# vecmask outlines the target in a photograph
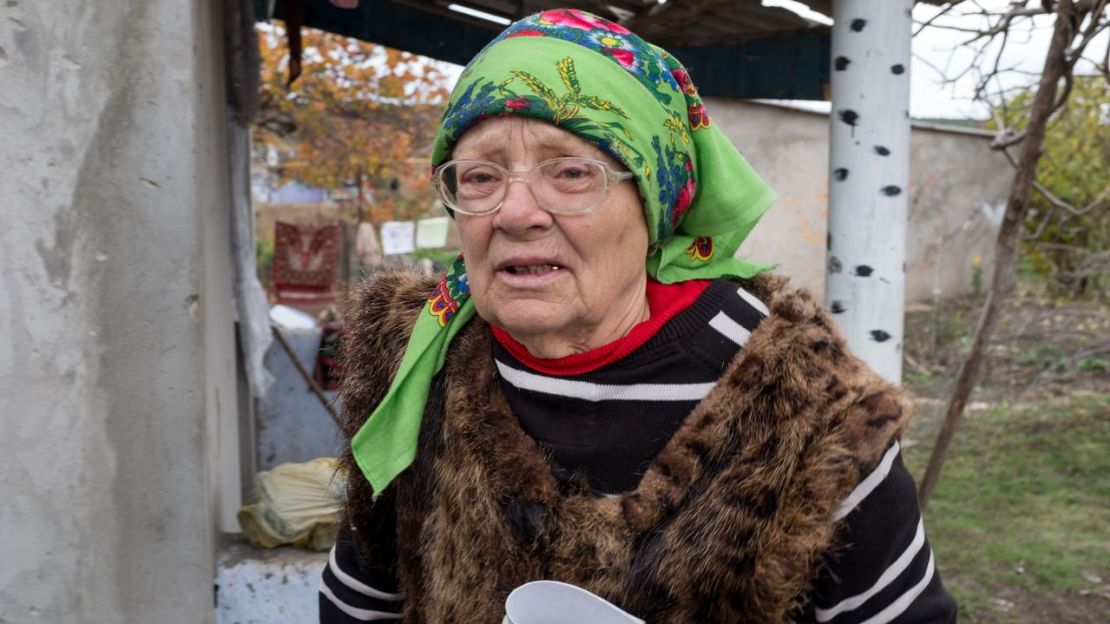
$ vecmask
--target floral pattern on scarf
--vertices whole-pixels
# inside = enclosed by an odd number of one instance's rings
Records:
[[[549,85],[530,73],[518,70],[513,72],[511,78],[500,83],[478,81],[470,85],[445,112],[442,122],[443,130],[453,142],[472,125],[485,118],[505,114],[528,116],[550,122],[593,143],[600,149],[644,175],[650,175],[650,170],[643,158],[630,142],[630,133],[620,121],[601,121],[594,115],[581,115],[583,109],[606,112],[617,118],[627,119],[629,115],[608,99],[584,92],[571,56],[555,61],[562,85]],[[518,85],[525,87],[527,91],[517,89]]]
[[[437,320],[440,327],[445,327],[455,315],[462,304],[469,298],[470,291],[462,253],[453,262],[449,269],[433,291],[429,298],[425,309]]]
[[[512,24],[481,51],[459,78],[461,83],[471,79],[470,71],[491,47],[504,40],[526,37],[552,38],[572,43],[600,53],[636,79],[664,106],[670,116],[658,133],[670,145],[654,144],[655,162],[633,144],[629,130],[620,120],[628,118],[627,114],[607,98],[591,95],[582,86],[570,56],[556,61],[562,85],[549,85],[527,71],[517,70],[508,78],[499,82],[480,79],[469,84],[445,112],[442,124],[448,142],[453,143],[471,126],[486,118],[501,115],[519,115],[547,121],[586,139],[627,166],[636,176],[655,177],[665,214],[658,224],[654,244],[665,242],[677,228],[678,222],[691,205],[696,188],[694,168],[689,152],[691,132],[711,127],[709,117],[689,75],[678,60],[664,50],[645,41],[622,26],[586,12],[572,9],[557,9],[543,12]],[[678,111],[685,111],[687,119],[673,111],[675,96],[680,98]],[[611,113],[609,120],[598,112]]]
[[[700,262],[707,262],[712,258],[714,249],[713,245],[713,241],[711,237],[696,237],[686,250],[686,252],[692,260]]]
[[[687,102],[687,110],[691,128],[695,130],[710,127],[709,117],[705,107],[687,71],[670,55],[666,54],[664,59],[671,68],[671,73],[679,85]]]
[[[664,145],[657,136],[651,140],[656,156],[656,176],[659,189],[659,201],[666,211],[658,224],[657,240],[664,241],[669,239],[676,225],[692,203],[696,188],[692,162],[685,151],[676,150],[673,144]]]
[[[622,26],[586,12],[573,9],[558,9],[543,12],[529,19],[519,21],[510,26],[489,44],[487,48],[504,39],[520,37],[550,37],[570,42],[598,52],[612,59],[623,69],[636,78],[657,98],[664,103],[670,103],[674,92],[682,90],[666,63],[661,58],[656,48]]]

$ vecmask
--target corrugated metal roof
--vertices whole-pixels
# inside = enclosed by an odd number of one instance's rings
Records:
[[[761,0],[670,0],[661,4],[656,0],[578,0],[569,6],[591,12],[621,23],[646,39],[660,45],[681,47],[738,43],[751,39],[777,36],[809,31],[818,32],[827,31],[827,27],[817,22],[808,20],[784,8],[762,6]],[[543,10],[566,7],[568,2],[555,0],[466,0],[457,3],[444,0],[398,0],[400,4],[488,27],[489,23],[477,18],[468,18],[446,8],[451,4],[459,4],[510,19],[515,19]],[[803,3],[813,10],[828,15],[830,0],[811,0]]]
[[[784,8],[763,5],[762,0],[586,0],[571,0],[570,7],[586,10],[622,23],[649,41],[665,47],[686,65],[703,95],[749,98],[826,99],[829,76],[830,29],[827,18],[816,22]],[[505,26],[449,9],[452,4],[467,7],[510,21],[547,9],[567,7],[567,0],[361,0],[354,10],[339,9],[327,0],[254,0],[259,19],[285,18],[287,2],[301,8],[302,24],[459,64],[465,64]],[[831,0],[804,0],[801,4],[827,17],[831,10]],[[935,4],[944,0],[924,0]]]

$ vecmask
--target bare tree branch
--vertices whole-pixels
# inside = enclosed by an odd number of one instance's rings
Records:
[[[923,22],[914,22],[919,24],[919,28],[912,33],[912,36],[916,36],[926,28],[934,23],[939,18],[943,16],[960,4],[959,2],[954,2],[945,7],[934,16]]]
[[[923,56],[916,53],[912,53],[912,57],[917,60],[923,63],[936,72],[941,79],[945,78],[943,70],[931,62]]]
[[[1018,247],[1041,154],[1049,119],[1056,104],[1059,81],[1071,67],[1067,62],[1066,53],[1075,36],[1077,9],[1071,0],[1059,0],[1052,38],[1045,60],[1044,71],[1034,96],[1026,131],[1026,139],[1022,144],[995,248],[995,267],[987,297],[966,358],[960,368],[952,394],[946,406],[944,420],[922,481],[919,496],[922,509],[926,507],[938,480],[944,461],[985,358],[985,348],[997,322],[1002,301],[1013,288]]]
[[[1033,188],[1039,192],[1047,201],[1055,207],[1067,212],[1072,216],[1080,216],[1102,207],[1110,196],[1110,185],[1108,185],[1085,207],[1079,208],[1060,198],[1039,182],[1035,180],[1033,182]],[[1016,169],[1019,164],[1007,149],[1001,149],[1002,152],[1010,164]]]
[[[1059,94],[1050,112],[1050,116],[1065,105],[1074,87],[1074,67],[1091,41],[1104,30],[1110,28],[1110,20],[1101,19],[1110,0],[1092,0],[1082,4],[1091,5],[1090,10],[1095,11],[1089,14],[1091,18],[1078,43],[1068,49],[1065,53],[1066,68],[1063,77],[1065,82],[1063,90]],[[1026,132],[1016,132],[1000,124],[999,130],[991,145],[991,149],[1004,150],[1025,140]],[[1003,31],[1001,44],[996,54],[993,69],[989,72],[976,90],[976,97],[980,99],[987,80],[1000,74],[999,63],[1004,53],[1009,31]],[[1082,16],[1082,12],[1078,9],[1076,15]],[[1110,43],[1106,52],[1110,55]]]
[[[983,16],[989,18],[994,17],[998,18],[997,22],[985,30],[978,30],[970,29],[976,36],[964,42],[964,45],[973,43],[985,37],[992,38],[1009,30],[1014,20],[1020,17],[1027,17],[1031,18],[1038,15],[1043,15],[1051,13],[1042,8],[1032,8],[1020,7],[1019,5],[1011,4],[1011,9],[1005,13],[999,14],[983,10]],[[957,30],[969,30],[969,29],[954,29]]]
[[[1093,10],[1094,12],[1089,15],[1090,20],[1083,32],[1079,42],[1068,50],[1066,58],[1068,59],[1069,69],[1072,68],[1081,57],[1087,46],[1091,41],[1110,25],[1110,19],[1103,19],[1107,6],[1108,0],[1098,0]]]
[[[1076,216],[1100,209],[1107,204],[1107,200],[1110,199],[1110,183],[1087,205],[1076,213]]]
[[[1054,215],[1054,211],[1045,211],[1045,216],[1033,233],[1022,235],[1023,240],[1035,240],[1041,236]]]

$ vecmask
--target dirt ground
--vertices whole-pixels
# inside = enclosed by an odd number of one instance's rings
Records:
[[[1061,302],[1030,295],[1017,295],[1006,302],[988,351],[988,359],[972,400],[981,404],[1007,401],[1013,404],[1031,403],[1079,394],[1110,392],[1110,308],[1092,302]],[[975,297],[944,301],[935,306],[917,305],[907,309],[904,372],[907,385],[918,398],[944,401],[967,349],[977,321],[982,300]]]

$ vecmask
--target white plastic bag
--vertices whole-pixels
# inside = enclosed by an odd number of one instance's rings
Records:
[[[238,511],[238,519],[245,538],[254,547],[271,548],[283,545],[301,546],[321,551],[329,549],[334,541],[339,519],[340,508],[345,495],[345,481],[336,471],[338,461],[334,458],[319,458],[305,463],[283,463],[270,470],[258,473],[247,503]]]

